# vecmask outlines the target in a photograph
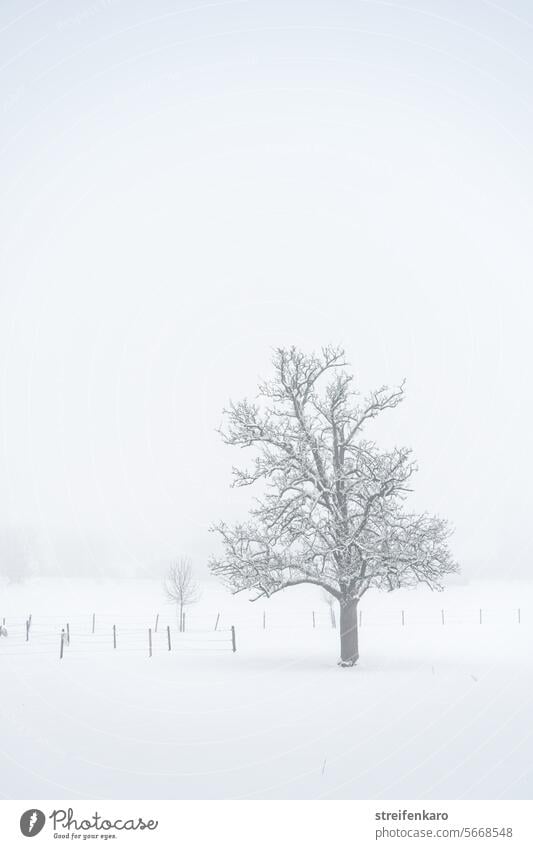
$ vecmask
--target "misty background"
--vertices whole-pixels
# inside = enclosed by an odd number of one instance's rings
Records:
[[[4,0],[0,12],[1,217],[0,290],[0,556],[14,574],[152,575],[173,556],[188,555],[200,574],[218,542],[207,530],[214,520],[244,517],[252,492],[229,490],[231,466],[244,460],[215,433],[228,399],[254,395],[259,377],[268,375],[272,346],[294,344],[310,351],[328,343],[344,345],[362,392],[407,378],[407,401],[366,432],[384,443],[410,445],[420,466],[412,505],[447,517],[457,528],[452,547],[467,577],[531,575],[531,322],[532,74],[533,12],[526,0],[391,2],[352,0],[250,0],[246,2],[76,2]]]

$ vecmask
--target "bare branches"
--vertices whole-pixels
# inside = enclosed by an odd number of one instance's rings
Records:
[[[358,409],[355,423],[349,430],[344,443],[348,445],[359,431],[360,432],[365,422],[377,416],[386,409],[393,409],[404,399],[404,391],[405,381],[395,390],[390,390],[388,386],[383,386],[379,389],[371,394],[366,400],[362,408]]]
[[[404,383],[393,389],[383,386],[361,401],[345,364],[344,350],[327,346],[317,354],[305,355],[294,347],[273,352],[274,377],[260,385],[257,400],[232,403],[226,411],[226,428],[221,432],[225,443],[256,450],[251,469],[234,469],[233,482],[236,487],[262,483],[263,492],[250,513],[250,522],[230,528],[223,524],[216,526],[225,554],[211,563],[212,570],[224,578],[236,592],[252,589],[259,598],[301,583],[315,583],[336,598],[358,598],[371,586],[393,588],[423,581],[434,588],[439,587],[442,576],[457,569],[447,548],[448,528],[440,519],[406,513],[404,505],[416,467],[406,447],[383,451],[362,435],[366,427],[380,414],[399,405],[404,398]]]
[[[170,567],[164,583],[164,587],[168,600],[176,604],[182,608],[187,605],[197,602],[200,598],[200,588],[194,578],[191,562],[185,558],[181,558]]]

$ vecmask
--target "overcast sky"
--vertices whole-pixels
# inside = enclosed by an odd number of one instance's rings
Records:
[[[532,390],[531,385],[532,75],[533,9],[527,0],[390,0],[250,0],[246,2],[103,0],[93,2],[3,0],[0,9],[0,183],[2,197],[0,295],[0,525],[34,526],[50,545],[67,532],[85,546],[96,536],[110,538],[125,563],[187,553],[201,567],[217,542],[206,530],[212,521],[244,515],[250,494],[228,490],[233,456],[215,433],[226,400],[253,394],[259,377],[268,375],[271,346],[293,343],[310,350],[328,343],[344,344],[362,390],[407,378],[407,400],[379,432],[384,442],[411,445],[419,461],[416,505],[448,517],[456,525],[455,552],[471,574],[531,575]]]

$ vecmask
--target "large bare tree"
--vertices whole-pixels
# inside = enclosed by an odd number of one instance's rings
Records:
[[[247,522],[229,526],[223,522],[215,526],[222,540],[224,556],[211,559],[211,571],[225,579],[234,592],[254,590],[254,601],[299,584],[317,584],[340,602],[341,666],[353,666],[358,660],[357,604],[370,587],[388,590],[424,583],[433,589],[441,589],[443,576],[458,570],[446,543],[451,532],[446,522],[438,517],[410,512],[405,505],[415,467],[408,448],[379,449],[375,442],[363,436],[365,427],[382,412],[396,407],[404,397],[403,384],[394,390],[384,386],[361,399],[346,368],[344,350],[327,346],[318,354],[306,355],[293,347],[274,351],[274,378],[260,385],[257,400],[232,403],[225,412],[227,423],[220,433],[227,444],[256,450],[251,469],[233,469],[235,487],[264,483]]]

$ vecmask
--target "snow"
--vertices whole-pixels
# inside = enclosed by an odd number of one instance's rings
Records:
[[[2,700],[0,793],[6,798],[358,798],[363,799],[532,798],[533,737],[531,733],[533,584],[515,582],[454,586],[439,594],[423,590],[367,595],[362,603],[361,660],[355,669],[337,668],[338,634],[329,624],[329,610],[318,592],[309,586],[287,591],[268,601],[250,604],[245,596],[233,597],[214,581],[204,581],[201,601],[187,612],[187,633],[178,635],[174,612],[164,599],[160,582],[147,580],[84,581],[43,578],[2,589],[0,619],[5,616],[9,637],[0,637]],[[71,642],[59,660],[60,630],[69,621]],[[160,613],[152,657],[148,657],[148,629]],[[231,652],[231,624],[236,627],[237,653]],[[25,619],[32,613],[29,643],[25,642]],[[166,626],[171,625],[172,651],[167,648]],[[117,627],[117,650],[112,646],[112,624]],[[91,634],[93,611],[96,615],[96,634]],[[213,630],[219,612],[219,630]]]

